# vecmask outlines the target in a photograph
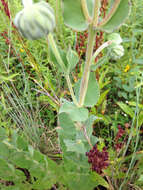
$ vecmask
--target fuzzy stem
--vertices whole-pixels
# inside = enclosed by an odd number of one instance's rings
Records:
[[[102,0],[95,0],[94,12],[93,25],[95,27],[97,27],[98,23],[99,15],[100,1]]]
[[[98,23],[99,14],[100,0],[96,0],[95,3],[94,8],[94,12],[93,23],[89,25],[88,30],[88,44],[86,54],[86,59],[83,75],[80,87],[79,102],[79,106],[82,107],[84,103],[85,98],[88,86],[88,84],[90,73],[90,68],[92,61],[92,57],[93,51],[95,40],[96,33],[94,29],[94,24],[97,25]]]
[[[66,68],[62,59],[60,55],[55,42],[52,34],[50,33],[48,36],[48,40],[52,49],[53,52],[55,56],[57,61],[61,67],[63,71],[64,75],[64,76],[66,79],[68,86],[72,99],[74,103],[74,104],[78,106],[78,103],[74,94],[74,93],[70,79],[69,75],[65,74],[68,72],[66,72]]]
[[[69,75],[65,75],[65,76],[69,90],[73,101],[75,105],[79,106],[76,98],[74,94],[74,93],[70,79]]]
[[[60,55],[55,42],[52,34],[50,33],[48,36],[48,40],[50,44],[52,50],[55,56],[57,61],[61,67],[64,73],[66,73],[66,68],[62,59]]]
[[[95,52],[92,57],[92,63],[94,61],[97,56],[101,51],[107,47],[112,44],[113,41],[108,41],[106,42],[99,47]]]
[[[80,89],[79,102],[79,106],[82,107],[84,103],[85,98],[88,86],[89,77],[90,73],[90,66],[92,62],[92,56],[94,45],[96,32],[95,34],[95,31],[93,30],[93,26],[91,25],[89,26],[88,39],[88,45],[86,55],[86,61],[85,65],[82,79]]]
[[[81,4],[83,12],[84,15],[88,23],[91,23],[92,22],[92,18],[90,17],[89,12],[87,7],[87,3],[86,0],[81,0]]]

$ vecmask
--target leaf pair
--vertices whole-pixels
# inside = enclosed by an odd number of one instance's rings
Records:
[[[114,0],[114,2],[112,1],[109,6],[109,10],[106,17],[98,23],[97,29],[100,30],[107,32],[111,32],[119,27],[124,23],[125,19],[129,16],[130,10],[129,0]],[[81,4],[81,0],[75,0],[73,3],[73,0],[62,0],[63,4],[63,15],[65,24],[73,29],[78,31],[82,31],[87,30],[89,24],[86,19],[83,13]],[[94,0],[86,0],[87,6],[89,13],[89,14],[92,18],[94,6]]]

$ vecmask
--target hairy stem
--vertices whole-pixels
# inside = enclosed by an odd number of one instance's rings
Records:
[[[99,53],[105,48],[112,44],[112,43],[111,39],[110,41],[108,41],[101,45],[95,52],[92,57],[92,62],[93,62]]]
[[[92,22],[92,18],[90,17],[89,12],[87,7],[87,3],[86,0],[81,0],[81,2],[83,13],[88,23],[91,23]]]
[[[70,79],[69,75],[65,75],[65,76],[69,90],[73,101],[75,105],[79,106],[76,98],[74,94],[74,93]]]
[[[96,32],[95,32],[93,24],[96,24],[97,26],[98,22],[99,14],[100,0],[96,0],[95,2],[94,9],[94,14],[93,23],[90,24],[88,28],[88,42],[86,54],[86,59],[83,75],[81,82],[80,88],[79,101],[79,106],[82,107],[84,103],[85,98],[88,86],[88,84],[90,73],[90,68],[92,61],[92,57],[93,51],[95,40]]]
[[[79,102],[79,106],[82,107],[84,103],[85,98],[88,86],[89,77],[90,73],[90,66],[92,62],[92,55],[94,46],[95,38],[96,33],[95,32],[93,29],[93,25],[92,24],[89,26],[88,39],[88,45],[86,55],[86,61],[85,65],[82,79],[80,89]]]
[[[93,22],[93,26],[96,27],[97,27],[98,23],[99,16],[99,12],[100,4],[101,0],[95,0],[94,13]]]
[[[74,93],[70,79],[69,75],[66,74],[66,68],[64,63],[61,57],[55,42],[52,34],[50,33],[48,36],[48,40],[52,49],[53,52],[55,56],[57,61],[61,67],[63,71],[64,75],[64,76],[66,79],[67,83],[72,99],[74,103],[74,104],[78,106],[78,103],[74,94]]]

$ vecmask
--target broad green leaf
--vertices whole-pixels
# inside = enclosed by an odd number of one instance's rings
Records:
[[[105,179],[95,172],[93,172],[92,175],[93,178],[97,184],[98,185],[100,185],[104,187],[109,188],[109,186]]]
[[[62,132],[61,130],[63,136],[64,136],[70,139],[70,138],[74,138],[76,134],[76,129],[74,125],[74,123],[71,119],[67,113],[63,113],[59,114],[59,119],[60,127],[62,128]]]
[[[25,141],[23,137],[19,136],[18,136],[17,140],[16,144],[17,142],[17,148],[21,150],[26,151],[28,150],[28,142],[26,140]]]
[[[134,111],[127,105],[122,102],[117,102],[117,103],[122,110],[132,118],[134,117]]]
[[[129,0],[118,0],[118,2],[116,0],[116,3],[118,3],[118,7],[117,5],[116,11],[111,12],[112,8],[112,7],[115,2],[115,1],[110,5],[111,9],[110,8],[109,12],[103,22],[101,20],[101,22],[98,27],[98,29],[108,32],[112,32],[116,29],[120,27],[125,21],[128,17],[130,13],[130,9],[131,9],[130,7]]]
[[[76,172],[70,172],[66,174],[68,175],[64,176],[64,181],[65,179],[66,184],[69,188],[71,190],[81,190],[79,189],[86,190],[92,190],[99,185],[101,184],[97,182],[99,181],[94,180],[92,174],[88,173],[84,172],[86,173],[79,173],[78,171]]]
[[[83,154],[85,154],[86,150],[82,141],[80,140],[76,142],[72,140],[66,139],[65,138],[64,142],[67,148],[67,151],[75,152]]]
[[[65,102],[61,107],[59,111],[59,113],[65,112],[65,113],[69,114],[70,118],[74,121],[85,121],[88,117],[88,110],[85,108],[80,108],[73,104],[74,103],[69,102]]]
[[[92,71],[90,74],[89,80],[88,87],[84,103],[85,106],[89,107],[93,107],[97,103],[100,96],[100,93],[99,86],[94,73]],[[75,93],[78,100],[79,98],[79,93],[81,80],[80,80],[76,83],[75,88]]]
[[[87,29],[88,25],[88,23],[87,23],[83,13],[82,10],[81,4],[81,0],[74,0],[76,1],[70,0],[62,0],[63,4],[63,16],[65,24],[75,30],[79,31],[83,31]],[[89,12],[90,16],[94,15],[93,14],[94,0],[85,0],[87,1],[87,5]]]
[[[67,58],[68,63],[67,68],[68,74],[74,69],[79,60],[78,54],[70,48],[69,47],[67,54],[66,58]]]

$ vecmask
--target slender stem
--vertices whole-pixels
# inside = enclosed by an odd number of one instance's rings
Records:
[[[89,27],[88,38],[88,45],[86,55],[86,61],[84,69],[84,71],[81,83],[80,89],[79,102],[79,106],[81,106],[82,107],[84,103],[85,98],[88,86],[89,77],[90,73],[90,66],[92,62],[92,55],[94,46],[95,38],[96,33],[95,32],[93,29],[93,27],[92,23]]]
[[[71,96],[74,103],[74,104],[78,106],[78,103],[74,94],[74,93],[70,79],[69,75],[66,74],[66,68],[62,59],[60,55],[55,42],[53,37],[51,33],[48,35],[48,39],[53,52],[57,60],[57,61],[63,70],[64,76],[66,79],[67,83]]]
[[[90,17],[89,12],[87,7],[87,3],[86,0],[81,0],[81,4],[83,12],[84,15],[88,23],[91,23],[92,22],[92,18]]]
[[[84,71],[81,83],[80,89],[79,102],[79,106],[82,107],[84,103],[85,98],[88,86],[89,77],[90,73],[90,68],[92,61],[92,57],[93,51],[95,40],[96,33],[94,29],[95,26],[92,25],[97,25],[98,23],[99,14],[100,0],[96,0],[95,3],[94,8],[94,12],[93,23],[89,25],[88,32],[88,44],[86,54],[86,60],[85,64]]]
[[[105,48],[112,44],[112,41],[108,41],[106,42],[99,47],[95,52],[92,57],[92,62],[93,62],[99,53]]]
[[[65,74],[66,72],[66,68],[62,59],[60,55],[55,42],[52,34],[50,33],[48,36],[48,40],[52,49],[53,52],[57,60],[57,61],[63,70]]]
[[[65,75],[65,76],[68,86],[72,99],[74,103],[74,104],[78,106],[78,103],[76,98],[74,94],[74,93],[70,79],[69,75]]]
[[[91,148],[93,148],[93,146],[90,140],[90,139],[87,134],[86,127],[84,126],[82,127],[84,135],[87,141]]]
[[[102,0],[95,0],[94,13],[93,22],[93,26],[96,27],[97,27],[98,23],[99,15],[100,1]]]

